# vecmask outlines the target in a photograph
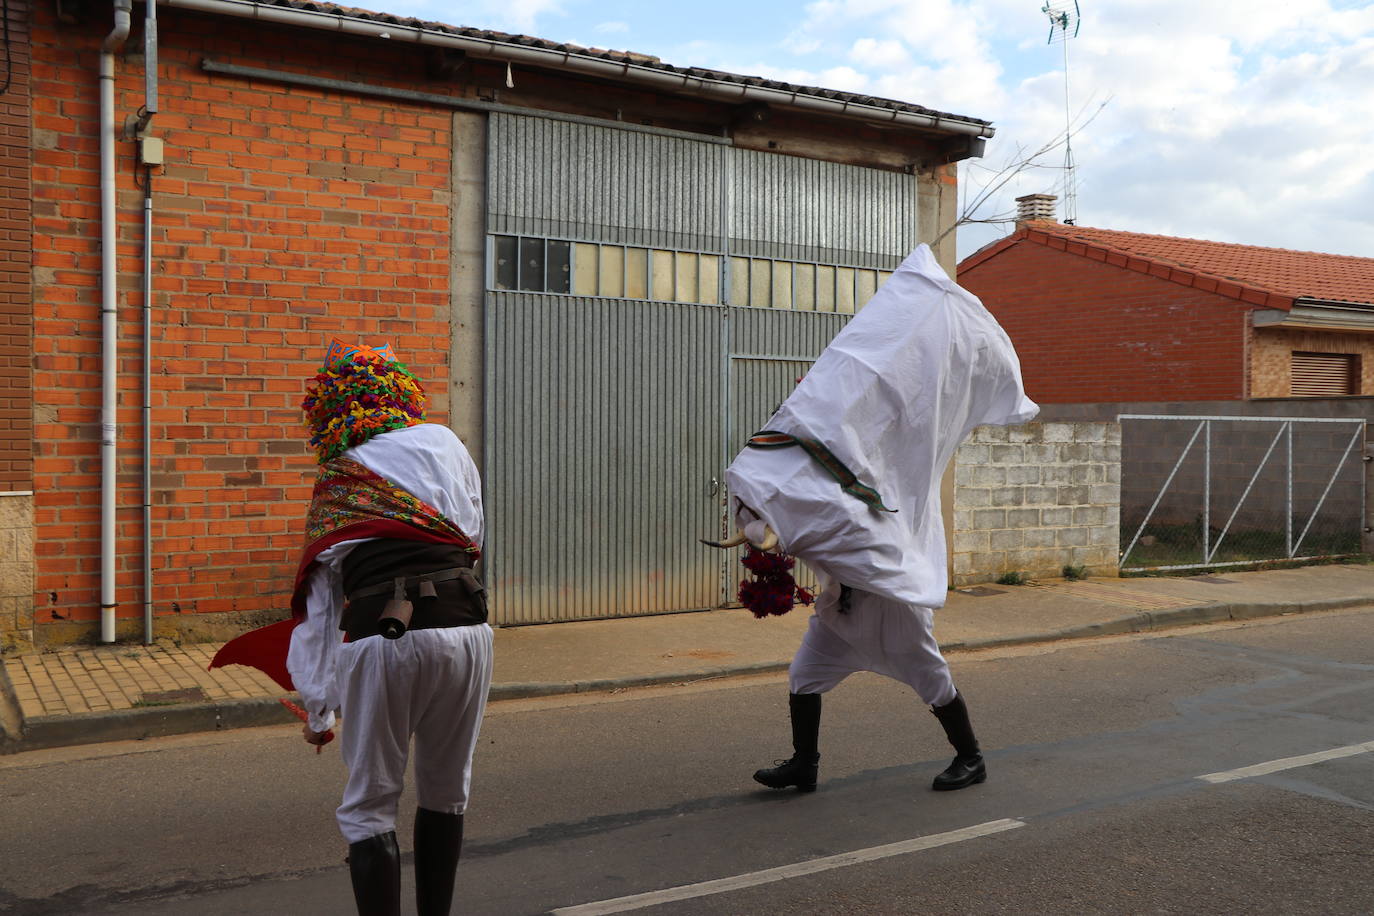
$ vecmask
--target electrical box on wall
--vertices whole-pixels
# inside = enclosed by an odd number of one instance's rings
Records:
[[[139,142],[139,154],[141,163],[146,166],[153,167],[162,166],[164,162],[164,140],[156,137],[140,137]]]

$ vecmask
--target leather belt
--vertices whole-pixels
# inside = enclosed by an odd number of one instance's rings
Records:
[[[424,582],[435,583],[449,581],[460,577],[465,572],[469,571],[469,567],[455,567],[404,578],[404,588],[407,593]],[[351,592],[346,596],[348,601],[376,595],[393,594],[396,588],[396,580],[393,579]]]

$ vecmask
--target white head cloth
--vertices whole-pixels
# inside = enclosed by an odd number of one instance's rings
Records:
[[[742,450],[725,473],[733,498],[758,513],[779,536],[779,548],[798,557],[824,578],[906,603],[935,608],[944,605],[947,585],[945,537],[940,508],[940,479],[956,448],[975,426],[1017,424],[1033,419],[1039,408],[1024,395],[1018,359],[1006,333],[976,297],[954,284],[938,265],[927,245],[919,246],[830,344],[764,428],[819,440],[896,513],[878,511],[843,490],[833,476],[800,447]],[[737,520],[743,525],[755,517],[737,506]]]

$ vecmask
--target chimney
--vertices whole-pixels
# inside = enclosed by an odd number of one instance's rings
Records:
[[[1056,223],[1055,212],[1056,195],[1038,193],[1026,195],[1016,198],[1017,208],[1016,225],[1018,229],[1028,223],[1043,222]]]

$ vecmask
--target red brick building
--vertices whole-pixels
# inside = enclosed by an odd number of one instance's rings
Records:
[[[32,163],[31,114],[31,12],[28,0],[14,0],[4,6],[6,44],[0,70],[0,295],[0,649],[13,640],[9,635],[29,623],[31,618],[33,557],[33,444],[32,351],[33,339],[32,280],[33,276],[31,167]]]
[[[958,282],[979,297],[1007,330],[1019,353],[1028,395],[1040,403],[1157,402],[1374,394],[1374,259],[1249,246],[1066,225],[1045,219],[1021,220],[1015,233],[977,252],[959,264]]]
[[[926,240],[952,271],[956,161],[981,153],[989,122],[906,103],[666,63],[634,52],[593,49],[298,0],[165,0],[153,6],[121,0],[10,1],[7,55],[0,74],[0,183],[6,188],[0,235],[0,648],[141,635],[218,636],[283,615],[314,471],[300,428],[299,398],[331,335],[390,344],[427,384],[432,418],[457,430],[482,465],[488,488],[488,566],[497,623],[663,612],[718,606],[726,562],[695,543],[719,524],[721,457],[731,453],[723,415],[749,430],[909,249]]]

